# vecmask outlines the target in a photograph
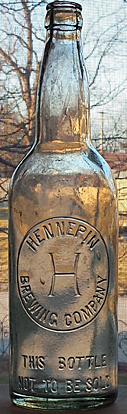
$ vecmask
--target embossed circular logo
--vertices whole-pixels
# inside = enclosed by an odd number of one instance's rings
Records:
[[[17,271],[19,292],[22,304],[29,317],[40,326],[52,330],[62,332],[72,331],[82,327],[89,323],[95,318],[102,308],[105,302],[108,288],[109,270],[109,265],[108,254],[105,242],[98,231],[87,223],[79,219],[68,217],[57,217],[39,223],[35,226],[27,233],[22,242],[19,250],[17,266]]]

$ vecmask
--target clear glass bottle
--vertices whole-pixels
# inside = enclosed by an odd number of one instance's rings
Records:
[[[55,1],[47,6],[45,25],[47,32],[45,51],[41,69],[37,99],[37,123],[35,145],[26,157],[17,168],[12,179],[10,193],[9,247],[10,253],[10,389],[11,400],[19,406],[44,409],[81,408],[90,408],[105,405],[114,401],[117,395],[117,235],[118,231],[117,220],[117,205],[115,185],[109,166],[93,147],[90,138],[90,111],[88,82],[82,54],[81,39],[82,18],[80,5],[73,2]]]

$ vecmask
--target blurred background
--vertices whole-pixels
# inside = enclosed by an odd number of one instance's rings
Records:
[[[118,335],[119,384],[127,384],[127,249],[127,35],[127,0],[79,0],[83,8],[83,27],[82,34],[83,52],[89,79],[91,103],[91,117],[92,139],[94,145],[107,161],[114,172],[118,193],[119,223],[119,248],[118,281],[119,294],[118,309],[119,330]],[[41,59],[44,47],[45,36],[44,21],[46,6],[50,1],[10,0],[0,1],[0,19],[1,23],[0,32],[0,253],[0,375],[0,383],[8,382],[9,329],[8,304],[8,191],[11,176],[17,164],[30,148],[34,140],[36,90]]]

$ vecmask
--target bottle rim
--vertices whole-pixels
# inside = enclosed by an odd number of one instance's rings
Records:
[[[59,1],[56,0],[52,2],[48,4],[47,3],[46,10],[48,10],[54,8],[64,8],[79,9],[81,11],[82,11],[82,7],[81,4],[75,2],[67,1],[63,1],[65,0]]]

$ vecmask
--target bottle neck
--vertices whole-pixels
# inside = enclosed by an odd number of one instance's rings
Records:
[[[79,148],[87,146],[87,142],[90,138],[90,115],[89,92],[87,76],[82,56],[81,37],[81,12],[80,15],[80,23],[76,24],[79,18],[79,14],[73,13],[66,9],[66,13],[61,13],[61,10],[57,10],[54,14],[54,9],[50,11],[50,16],[46,17],[47,34],[45,51],[40,76],[40,86],[38,92],[37,125],[37,140],[43,148],[64,148]]]

